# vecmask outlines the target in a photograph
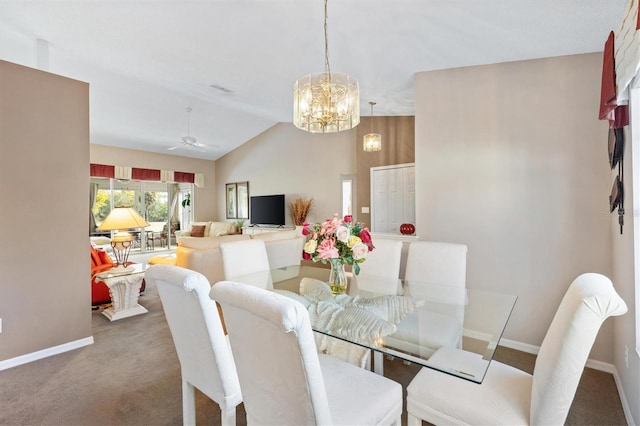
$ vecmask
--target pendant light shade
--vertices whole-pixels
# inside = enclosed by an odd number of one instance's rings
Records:
[[[371,106],[371,133],[364,135],[363,142],[363,150],[366,152],[373,152],[381,150],[381,134],[373,132],[373,106],[377,103],[370,101],[369,103]]]
[[[338,132],[356,127],[360,123],[359,106],[359,88],[358,81],[353,77],[344,73],[331,73],[328,52],[327,23],[327,0],[324,0],[324,7],[325,71],[320,73],[305,75],[297,80],[294,85],[293,114],[293,122],[296,127],[312,133],[327,133]]]

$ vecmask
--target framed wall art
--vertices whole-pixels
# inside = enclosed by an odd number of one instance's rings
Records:
[[[236,191],[237,197],[237,219],[249,219],[249,182],[238,182]]]
[[[243,182],[227,183],[225,188],[226,196],[226,219],[249,219],[249,181]]]
[[[236,183],[226,183],[226,219],[233,219],[237,218],[237,187]]]

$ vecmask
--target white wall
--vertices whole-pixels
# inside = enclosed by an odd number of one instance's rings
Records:
[[[505,334],[506,338],[539,346],[566,289],[575,277],[584,272],[598,272],[612,277],[612,236],[608,199],[612,181],[606,153],[608,125],[597,118],[600,92],[601,54],[587,54],[420,73],[416,75],[416,184],[417,226],[423,239],[460,242],[468,245],[468,286],[516,294],[519,298]],[[613,363],[613,323],[609,320],[601,330],[591,355],[592,359]]]
[[[340,174],[356,173],[354,130],[331,134],[312,134],[299,130],[291,123],[280,123],[228,154],[216,161],[216,171],[217,215],[220,220],[225,220],[225,183],[249,181],[250,196],[278,194],[285,194],[286,210],[286,223],[291,226],[292,222],[288,205],[296,197],[313,197],[314,205],[307,219],[309,221],[322,221],[336,213],[341,214],[341,197]]]

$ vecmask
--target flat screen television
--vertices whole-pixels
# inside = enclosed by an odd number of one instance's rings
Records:
[[[285,223],[285,196],[283,193],[278,195],[252,196],[250,198],[250,220],[252,225],[272,225],[283,226]]]

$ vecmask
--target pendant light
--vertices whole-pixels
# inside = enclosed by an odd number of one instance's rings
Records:
[[[377,103],[370,100],[369,104],[371,105],[371,133],[364,135],[363,142],[363,150],[366,152],[373,152],[381,150],[381,134],[373,132],[373,123],[374,119],[373,114],[373,106]]]
[[[293,105],[294,113],[293,122],[296,127],[312,133],[327,133],[338,132],[356,127],[360,123],[359,106],[359,86],[357,80],[347,74],[336,72],[332,73],[330,68],[328,50],[327,23],[327,0],[324,0],[324,29],[325,67],[324,72],[306,75],[298,79],[294,85],[294,96]]]

